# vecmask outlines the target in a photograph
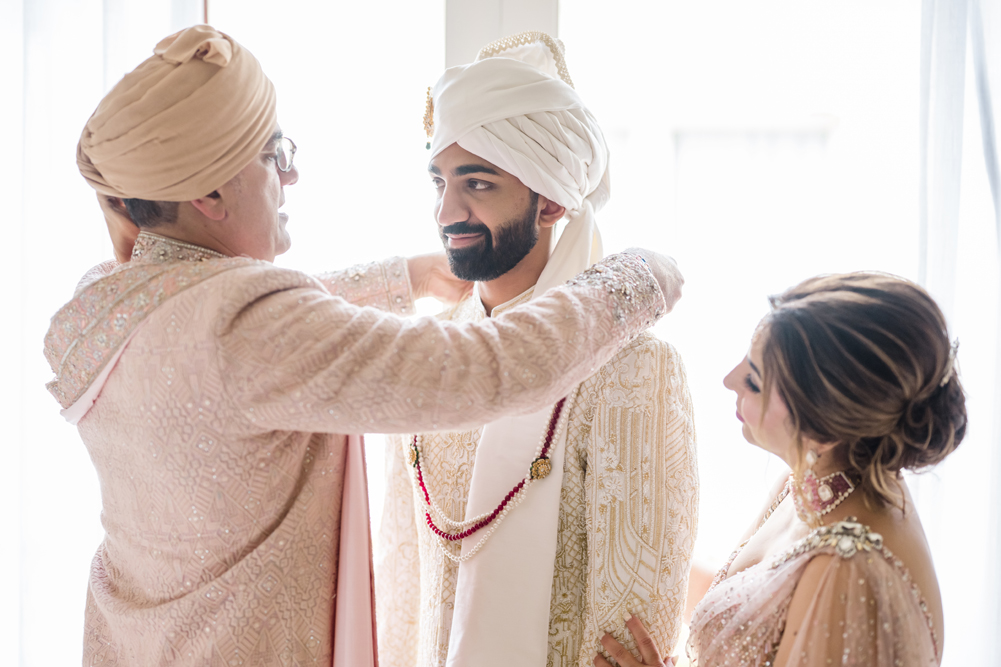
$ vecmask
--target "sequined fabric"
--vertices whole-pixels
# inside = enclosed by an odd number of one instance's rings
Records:
[[[167,300],[192,286],[226,271],[244,266],[253,260],[234,258],[216,262],[134,263],[99,280],[94,272],[89,272],[74,298],[55,315],[45,341],[45,355],[56,377],[46,386],[63,408],[68,408],[81,398],[94,379],[107,364],[121,345],[146,317]],[[111,270],[115,266],[106,264],[97,269]]]
[[[687,653],[693,665],[757,667],[771,666],[784,633],[789,606],[798,583],[810,561],[820,556],[829,557],[817,592],[792,646],[790,666],[819,667],[834,664],[861,667],[933,666],[939,664],[937,640],[925,602],[902,562],[882,544],[882,538],[855,521],[849,520],[819,528],[777,558],[759,563],[720,581],[710,590],[693,614]]]
[[[643,333],[576,389],[568,402],[568,438],[560,503],[557,554],[551,597],[548,666],[590,666],[600,649],[598,641],[606,630],[625,637],[624,624],[630,613],[640,614],[662,646],[673,646],[679,635],[695,532],[698,494],[692,409],[681,359],[671,346]],[[424,522],[406,462],[407,436],[387,439],[388,490],[377,549],[376,583],[380,660],[384,666],[445,665],[459,567],[445,556]],[[480,428],[464,431],[425,433],[422,440],[422,464],[428,485],[443,510],[455,519],[463,517]],[[445,316],[454,321],[480,321],[486,317],[482,306],[474,296]],[[628,302],[641,294],[610,282],[611,273],[598,268],[590,278]],[[496,316],[530,298],[531,290],[494,311]],[[458,543],[446,547],[459,554]]]
[[[87,292],[89,301],[70,305],[80,317],[71,345],[92,346],[91,337],[141,294],[158,305],[148,312],[104,384],[102,393],[78,426],[101,480],[105,538],[93,560],[85,613],[84,665],[229,665],[330,664],[333,638],[332,604],[337,578],[337,554],[346,432],[390,431],[418,424],[422,429],[482,422],[556,398],[655,317],[664,300],[654,288],[645,300],[624,303],[604,285],[588,283],[538,301],[529,309],[475,329],[423,320],[408,322],[331,296],[324,283],[346,297],[397,308],[399,260],[316,279],[260,261],[211,257],[169,240],[144,237],[139,257],[101,277],[91,274],[74,301]],[[186,289],[162,295],[157,278],[165,273],[191,277],[193,267],[232,264],[234,268],[186,282]],[[652,287],[652,278],[639,263],[626,257],[616,266],[625,280]],[[606,314],[614,308],[628,310],[627,322],[614,325]],[[529,366],[538,380],[527,387],[516,371]],[[61,359],[64,349],[47,348],[48,359]],[[569,331],[598,332],[587,337]]]
[[[340,297],[357,306],[369,306],[400,315],[412,315],[414,296],[412,292],[405,258],[397,257],[381,262],[374,262],[353,267],[348,270],[321,274],[316,277],[332,295]]]

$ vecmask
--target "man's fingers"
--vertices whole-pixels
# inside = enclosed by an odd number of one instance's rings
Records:
[[[610,634],[606,633],[600,640],[602,645],[605,649],[616,661],[620,667],[642,667],[642,663],[638,662],[631,653],[627,650]]]
[[[596,655],[593,661],[596,667],[612,667],[610,663],[601,655]]]
[[[662,661],[657,644],[650,635],[639,618],[635,616],[631,616],[626,622],[626,626],[636,641],[643,663],[647,665],[661,665]]]

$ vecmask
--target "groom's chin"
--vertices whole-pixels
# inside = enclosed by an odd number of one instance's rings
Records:
[[[460,250],[446,250],[446,254],[451,272],[459,279],[473,282],[481,279],[483,263],[483,259],[480,253],[464,249]]]

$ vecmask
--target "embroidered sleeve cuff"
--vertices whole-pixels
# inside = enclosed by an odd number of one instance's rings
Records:
[[[666,301],[651,271],[639,256],[625,253],[618,253],[605,258],[580,274],[567,284],[574,286],[589,286],[603,292],[610,303],[611,311],[616,321],[621,324],[634,324],[640,321],[642,330],[652,325],[663,316],[666,310]]]
[[[405,258],[394,257],[383,261],[359,265],[337,272],[322,274],[317,277],[333,295],[343,298],[354,305],[374,307],[384,311],[399,315],[410,315],[414,313],[414,300]]]

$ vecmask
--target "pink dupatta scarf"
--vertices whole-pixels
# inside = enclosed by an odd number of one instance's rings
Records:
[[[339,563],[334,622],[333,667],[378,667],[376,644],[374,590],[367,485],[363,438],[357,435],[348,435],[347,442],[340,530]]]

